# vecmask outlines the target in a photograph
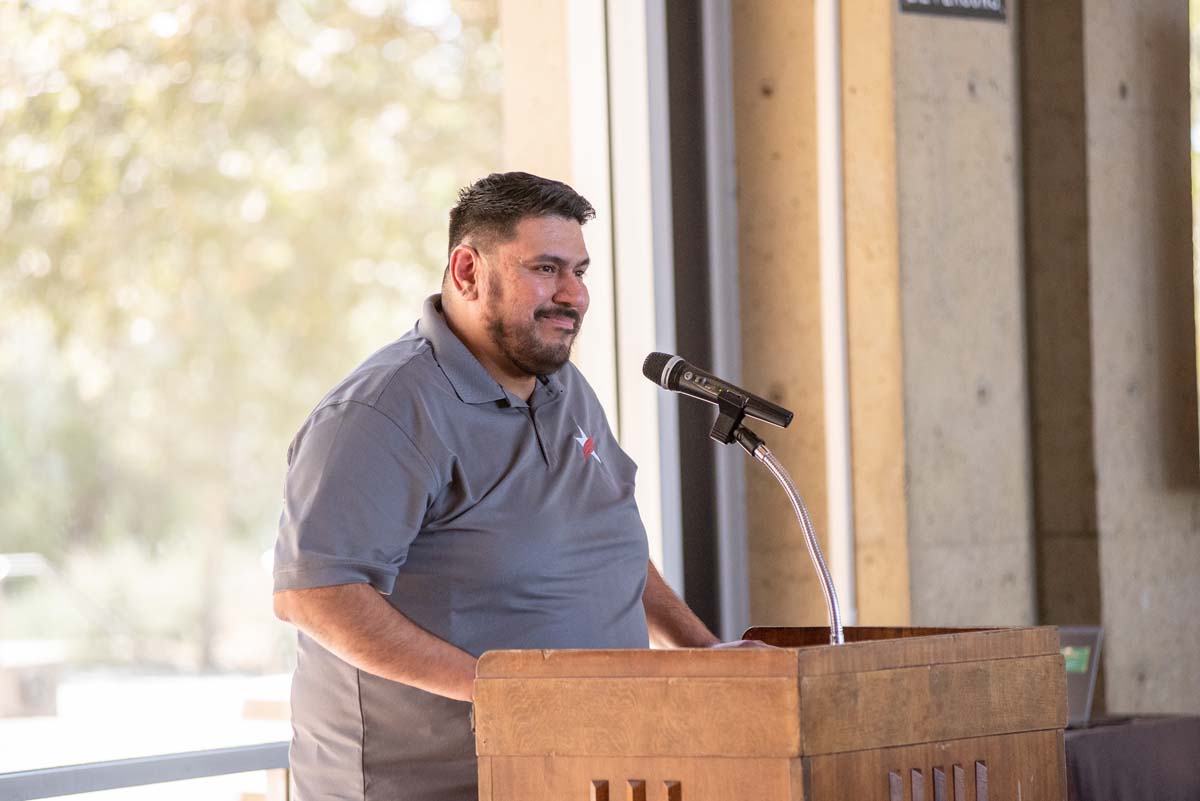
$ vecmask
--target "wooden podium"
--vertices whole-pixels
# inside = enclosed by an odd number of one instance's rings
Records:
[[[827,628],[753,628],[745,635],[786,649],[635,651],[501,651],[485,653],[478,663],[475,715],[481,801],[969,801],[1063,801],[1066,796],[1063,733],[1067,718],[1064,665],[1054,627],[993,629],[918,629],[846,628],[846,645],[829,646]]]

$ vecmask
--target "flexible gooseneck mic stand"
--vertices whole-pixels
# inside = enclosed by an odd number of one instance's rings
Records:
[[[766,467],[781,485],[787,494],[802,530],[808,552],[819,577],[828,612],[831,644],[844,644],[844,637],[840,608],[831,575],[824,560],[808,511],[790,475],[761,438],[743,424],[748,399],[739,393],[723,389],[718,396],[718,416],[710,432],[710,438],[724,444],[735,442]]]

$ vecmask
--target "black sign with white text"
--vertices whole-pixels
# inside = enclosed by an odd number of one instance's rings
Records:
[[[1006,11],[1005,0],[900,0],[900,11],[905,12],[924,13],[941,15],[975,17],[1002,21],[1006,20]]]

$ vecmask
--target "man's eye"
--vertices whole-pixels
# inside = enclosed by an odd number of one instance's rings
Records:
[[[586,270],[575,270],[575,276],[581,280],[586,278]]]
[[[546,264],[544,265],[539,265],[537,269],[545,273],[553,273],[556,271],[556,267],[553,265]]]

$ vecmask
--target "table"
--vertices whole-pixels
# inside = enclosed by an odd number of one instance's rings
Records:
[[[1065,734],[1068,799],[1072,801],[1197,801],[1200,797],[1200,716],[1139,716],[1101,719],[1086,728],[1068,730]]]

